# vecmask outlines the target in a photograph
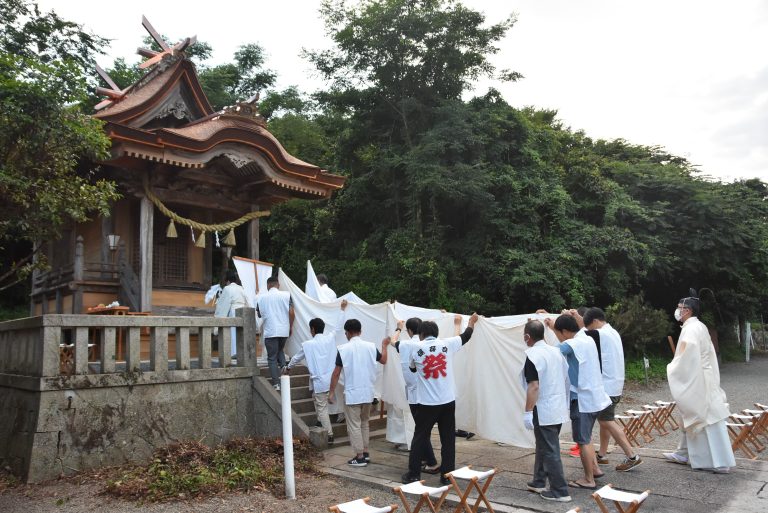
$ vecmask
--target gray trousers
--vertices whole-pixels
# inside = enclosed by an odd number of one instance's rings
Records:
[[[272,384],[276,385],[280,383],[280,377],[278,367],[282,367],[286,366],[285,355],[283,351],[287,338],[288,337],[272,337],[264,339],[265,345],[267,351],[268,365]]]
[[[560,454],[559,435],[562,424],[539,426],[537,410],[534,406],[533,415],[535,442],[535,454],[533,480],[532,485],[543,489],[549,480],[549,488],[555,497],[562,497],[570,495],[565,477]]]

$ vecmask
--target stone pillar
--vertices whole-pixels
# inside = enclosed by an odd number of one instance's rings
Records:
[[[259,240],[260,218],[255,218],[248,222],[248,253],[250,259],[259,260]],[[259,211],[259,205],[251,205],[251,211]]]
[[[140,292],[140,310],[146,312],[152,311],[152,290],[153,282],[152,278],[153,266],[153,228],[154,206],[148,198],[142,196],[140,206],[139,235],[140,257],[140,268],[139,272]]]

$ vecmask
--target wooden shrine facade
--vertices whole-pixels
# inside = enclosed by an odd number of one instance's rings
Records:
[[[31,313],[85,313],[89,307],[116,301],[132,310],[157,314],[177,313],[208,313],[213,310],[203,304],[204,292],[220,278],[214,275],[215,263],[220,269],[224,257],[216,246],[228,236],[229,229],[202,231],[198,225],[209,227],[236,220],[255,212],[267,213],[272,206],[293,198],[324,199],[343,186],[345,179],[290,155],[269,131],[253,100],[214,112],[199,83],[194,66],[177,47],[170,48],[162,42],[163,52],[139,52],[150,57],[147,73],[133,85],[121,91],[103,74],[111,89],[99,89],[109,98],[98,105],[95,117],[103,121],[112,145],[110,159],[100,163],[100,175],[117,183],[122,198],[114,204],[111,215],[71,227],[59,241],[48,242],[44,250],[51,265],[50,272],[34,274]],[[234,229],[239,255],[259,259],[259,217],[254,217]],[[177,221],[171,231],[169,212],[178,219],[199,223],[191,227]],[[167,237],[168,232],[176,231],[176,237]]]

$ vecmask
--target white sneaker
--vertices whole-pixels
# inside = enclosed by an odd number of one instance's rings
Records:
[[[676,453],[672,452],[668,453],[663,453],[664,457],[668,460],[672,462],[684,465],[687,465],[689,462],[687,457],[681,456]]]
[[[280,384],[274,384],[273,386],[274,390],[279,392],[281,389]]]

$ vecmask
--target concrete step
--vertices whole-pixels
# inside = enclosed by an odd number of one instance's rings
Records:
[[[369,419],[369,424],[371,432],[382,429],[386,429],[386,415],[380,419],[378,415]],[[332,423],[332,427],[334,436],[337,440],[347,436],[347,426],[345,421],[341,423]],[[299,417],[310,427],[314,427],[317,421],[316,413],[312,410],[310,412],[299,414]],[[332,414],[331,419],[336,418]]]
[[[345,435],[341,437],[334,436],[335,440],[331,447],[336,447],[349,446],[350,444],[349,437]],[[369,440],[381,439],[385,438],[386,434],[386,428],[383,429],[371,430],[369,436]]]

